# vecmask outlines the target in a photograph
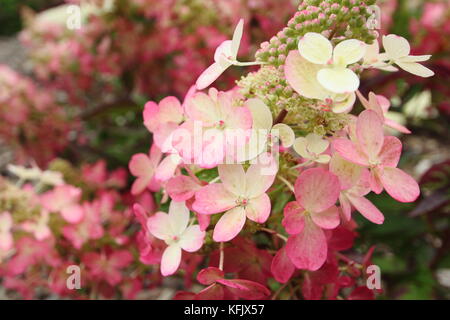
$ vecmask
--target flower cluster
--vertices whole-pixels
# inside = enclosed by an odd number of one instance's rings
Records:
[[[6,66],[0,65],[0,136],[2,140],[8,143],[9,147],[13,148],[19,161],[26,162],[31,158],[41,165],[45,164],[50,160],[67,145],[68,135],[69,131],[77,126],[76,120],[70,123],[64,112],[54,100],[53,96],[48,91],[40,89],[31,79],[17,73]]]
[[[129,200],[118,192],[125,186],[126,171],[122,168],[112,172],[107,171],[102,161],[91,165],[84,165],[82,169],[76,169],[63,160],[54,160],[49,164],[49,169],[44,171],[36,167],[29,168],[12,165],[8,167],[10,178],[0,179],[0,273],[7,298],[39,299],[49,297],[68,297],[76,299],[121,297],[127,299],[133,299],[144,287],[143,279],[132,272],[141,265],[135,258],[134,251],[135,233],[132,228],[132,213],[126,209]],[[80,287],[72,288],[67,284],[75,266],[79,271],[79,281]],[[138,200],[148,210],[152,210],[153,206],[152,198],[148,194]]]
[[[240,42],[243,37],[244,21],[239,22],[231,39],[223,42],[216,48],[213,64],[203,72],[181,103],[176,97],[166,97],[158,103],[151,101],[146,104],[143,114],[144,124],[153,135],[153,144],[148,154],[137,154],[129,161],[130,172],[137,177],[132,191],[136,196],[147,189],[156,192],[159,209],[157,213],[147,213],[138,204],[133,208],[142,226],[139,248],[142,262],[159,265],[164,276],[175,274],[178,269],[184,270],[187,280],[198,266],[208,265],[197,274],[198,283],[207,286],[197,293],[179,292],[176,299],[255,299],[285,297],[344,299],[372,298],[374,293],[363,284],[373,249],[355,259],[342,253],[352,247],[357,225],[353,217],[356,211],[374,224],[382,224],[385,216],[365,197],[371,192],[378,194],[385,191],[398,202],[414,202],[421,192],[414,179],[398,167],[403,145],[398,138],[388,134],[386,127],[408,134],[410,130],[386,117],[390,104],[385,97],[370,92],[368,99],[359,91],[361,74],[372,68],[394,73],[401,69],[421,77],[430,77],[434,72],[422,65],[430,56],[411,56],[409,43],[403,38],[392,34],[380,37],[366,26],[367,8],[373,1],[345,0],[314,1],[304,1],[286,27],[257,53],[256,61],[240,62]],[[224,92],[213,88],[203,92],[231,66],[260,65],[260,69],[241,79],[236,87]],[[358,114],[354,108],[358,97],[364,110]],[[384,50],[380,54],[380,39]]]
[[[225,26],[234,24],[237,12],[248,20],[253,19],[258,28],[246,28],[249,36],[259,41],[273,34],[282,24],[295,7],[290,3],[283,6],[277,5],[277,1],[269,0],[260,1],[250,4],[246,0],[230,1],[189,0],[175,1],[171,0],[149,1],[136,0],[126,1],[86,1],[72,0],[65,4],[38,14],[28,13],[26,17],[27,28],[21,34],[22,41],[29,50],[34,70],[39,79],[48,85],[66,91],[72,102],[86,104],[100,92],[118,95],[132,93],[153,97],[170,93],[180,94],[188,88],[194,77],[198,76],[206,66],[207,60],[218,44],[224,40],[228,30]],[[70,4],[81,4],[82,28],[69,30],[66,25],[69,17],[68,10]],[[244,38],[244,51],[250,53],[249,37]],[[231,83],[233,77],[228,76],[226,82]]]

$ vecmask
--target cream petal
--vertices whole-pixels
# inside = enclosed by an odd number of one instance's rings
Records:
[[[312,63],[317,64],[325,64],[331,59],[333,50],[331,42],[326,38],[322,35],[318,33],[309,32],[300,40],[298,45],[298,49],[301,55],[307,60]]]
[[[320,70],[317,74],[317,79],[320,84],[326,89],[331,91],[335,93],[348,93],[356,91],[359,87],[360,81],[357,75],[351,70],[347,68],[325,68]]]
[[[363,58],[366,52],[366,44],[363,42],[355,39],[346,40],[341,42],[334,48],[333,55],[333,60],[335,64],[343,64],[346,66],[357,62]]]

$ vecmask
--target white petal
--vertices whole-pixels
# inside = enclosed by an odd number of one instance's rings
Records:
[[[294,132],[291,127],[285,124],[281,123],[274,125],[270,134],[278,136],[280,140],[283,147],[287,148],[291,147],[294,142],[295,138],[295,136]]]
[[[324,68],[317,73],[317,79],[322,86],[331,91],[335,93],[348,93],[356,91],[358,89],[360,82],[358,76],[351,70],[347,68]]]
[[[329,92],[323,88],[317,80],[317,72],[323,68],[323,66],[311,63],[304,58],[296,51],[291,51],[288,56],[285,67],[285,76],[290,86],[298,93],[306,98],[324,100],[329,96]]]
[[[221,180],[226,190],[237,196],[242,196],[245,192],[246,185],[245,178],[245,172],[241,164],[225,164],[218,166],[218,172]]]
[[[318,33],[309,32],[301,39],[300,39],[298,47],[300,54],[307,60],[312,63],[319,64],[325,64],[331,59],[333,50],[331,42],[326,38],[322,35]]]
[[[179,245],[180,245],[182,249],[188,252],[194,252],[200,249],[203,244],[204,236],[205,238],[205,232],[201,231],[199,225],[195,225],[188,227],[185,231],[180,237]]]
[[[351,111],[356,100],[356,94],[353,92],[346,96],[346,98],[340,101],[333,101],[333,105],[332,110],[335,113],[347,113]]]
[[[161,272],[163,276],[167,276],[171,275],[176,272],[180,264],[181,258],[181,248],[177,245],[169,245],[165,250],[162,256],[161,263]]]
[[[431,57],[431,55],[422,55],[418,56],[410,55],[409,56],[403,57],[398,60],[398,61],[403,62],[421,62],[428,61]]]
[[[293,149],[302,157],[306,159],[310,159],[311,157],[311,156],[307,150],[307,141],[305,137],[298,137],[295,141],[293,145]]]
[[[196,85],[196,86],[198,90],[202,90],[206,88],[212,84],[227,68],[228,67],[223,67],[218,63],[214,63],[203,72],[197,80]]]
[[[240,44],[242,37],[243,33],[244,21],[245,20],[241,19],[235,29],[233,36],[231,47],[231,54],[234,59],[236,59],[239,50]]]
[[[186,206],[185,202],[179,202],[171,201],[169,208],[169,215],[168,213],[171,228],[174,235],[178,235],[182,234],[185,230],[188,224],[190,215],[189,210]]]
[[[364,57],[366,50],[366,45],[364,42],[354,39],[349,39],[351,40],[346,40],[339,43],[335,48],[333,52],[333,60],[335,64],[345,64],[345,66],[355,63],[362,59]]]
[[[399,58],[404,57],[409,55],[410,51],[410,46],[408,42],[405,38],[392,34],[389,35],[385,36],[384,35],[382,40],[384,48],[387,54],[391,59],[396,60]]]
[[[311,133],[306,136],[307,143],[307,147],[308,151],[317,155],[323,153],[329,146],[329,141],[322,138],[323,137],[314,133]]]
[[[248,108],[252,112],[253,125],[253,129],[264,129],[271,130],[273,121],[272,114],[269,108],[262,100],[255,98],[247,100],[243,105]]]
[[[415,75],[426,78],[434,75],[433,71],[418,63],[414,62],[397,62],[397,65],[404,70]]]

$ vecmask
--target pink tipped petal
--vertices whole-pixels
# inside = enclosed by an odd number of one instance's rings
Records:
[[[348,221],[350,221],[351,217],[351,205],[347,197],[346,196],[341,194],[339,198],[340,205],[344,218]]]
[[[160,101],[159,105],[160,111],[158,117],[158,121],[165,123],[169,122],[180,123],[183,118],[183,109],[179,101],[176,97],[170,96]]]
[[[271,202],[269,196],[264,193],[258,197],[250,199],[245,209],[247,218],[253,221],[258,223],[262,223],[266,222],[270,214],[271,208]]]
[[[177,245],[171,245],[166,248],[162,256],[161,263],[161,274],[164,276],[168,276],[174,274],[177,270],[180,264],[181,260],[181,248]]]
[[[149,186],[151,179],[149,180],[145,178],[147,177],[138,177],[133,183],[131,190],[131,194],[133,195],[137,195],[141,193]]]
[[[276,280],[281,283],[286,283],[292,276],[295,270],[295,266],[288,257],[285,246],[283,248],[279,250],[273,259],[271,265],[271,271],[275,279]]]
[[[185,106],[187,114],[190,120],[196,121],[200,121],[202,126],[212,126],[216,124],[216,122],[220,120],[219,117],[217,104],[214,101],[210,96],[202,92],[198,92],[191,98],[187,101]]]
[[[282,220],[282,224],[288,234],[293,235],[301,233],[304,229],[305,221],[304,209],[299,205],[297,201],[292,201],[287,204],[284,209],[284,219]]]
[[[362,172],[362,168],[358,165],[348,161],[344,159],[336,152],[331,159],[329,166],[331,172],[338,176],[342,189],[345,190],[350,188],[357,183],[361,176]]]
[[[338,138],[333,140],[332,145],[338,154],[346,160],[353,163],[364,166],[368,166],[368,161],[367,157],[356,149],[354,143],[347,139],[342,138]]]
[[[259,164],[253,164],[247,170],[245,179],[246,181],[246,196],[251,197],[257,197],[266,192],[272,185],[274,181],[276,174],[272,169],[263,165]]]
[[[157,128],[159,124],[157,120],[159,109],[159,108],[158,104],[152,101],[148,101],[145,105],[143,113],[144,123],[144,124],[149,131],[152,132]]]
[[[147,227],[150,233],[157,238],[161,240],[165,240],[169,236],[171,236],[172,232],[171,230],[169,217],[166,213],[162,212],[158,212],[153,215],[147,219]]]
[[[187,251],[188,252],[194,252],[200,249],[203,244],[204,239],[205,235],[205,232],[201,231],[199,225],[194,225],[187,228],[180,237],[180,241],[179,244],[183,250]]]
[[[383,186],[388,194],[398,201],[403,202],[413,202],[417,199],[420,194],[420,189],[416,181],[410,176],[401,170],[397,168],[392,168],[386,167],[380,177]]]
[[[383,166],[393,167],[397,166],[400,159],[402,148],[402,144],[400,140],[396,137],[392,136],[388,136],[384,138],[384,142],[379,154],[379,160]]]
[[[177,155],[170,155],[165,158],[162,161],[158,166],[155,171],[155,179],[160,182],[164,182],[168,180],[173,177],[178,166],[181,162],[181,158]]]
[[[374,193],[379,194],[383,191],[383,185],[381,181],[380,180],[380,174],[381,170],[376,168],[370,171],[369,180],[369,184],[370,188]]]
[[[246,219],[246,213],[244,207],[237,207],[228,211],[220,218],[215,227],[213,235],[213,240],[217,242],[224,242],[229,241],[236,237],[242,229],[245,223]]]
[[[357,210],[367,219],[372,222],[376,224],[382,224],[384,221],[384,217],[383,215],[370,201],[363,197],[359,197],[351,195],[348,195],[348,198],[352,204],[355,208]]]
[[[361,146],[362,150],[366,153],[370,160],[377,160],[378,155],[383,145],[384,140],[383,121],[377,113],[371,110],[364,110],[358,117],[356,131],[358,141]]]
[[[324,229],[333,229],[337,227],[339,225],[340,221],[339,211],[337,207],[336,206],[332,206],[326,210],[318,213],[311,213],[311,217],[314,223],[320,227]]]
[[[219,165],[218,168],[219,175],[224,187],[230,192],[237,196],[244,195],[246,183],[245,178],[245,172],[241,164],[226,164],[224,165]]]
[[[139,154],[135,154],[131,159],[129,165],[129,169],[131,173],[135,176],[144,176],[148,177],[149,176],[151,177],[153,173],[154,168],[152,163],[149,157],[145,154],[141,153]]]
[[[202,214],[212,214],[226,211],[236,206],[237,197],[228,191],[226,189],[222,184],[213,184],[203,187],[195,193],[195,201],[192,206],[195,211]]]
[[[313,271],[317,270],[325,263],[327,255],[327,242],[326,237],[322,229],[318,227],[311,221],[306,223],[304,230],[300,234],[290,237],[287,242],[286,248],[288,256],[296,267],[300,269],[304,269]]]
[[[199,223],[200,229],[202,231],[206,231],[210,223],[211,217],[210,215],[201,214],[197,214],[197,219]]]
[[[223,278],[225,276],[223,271],[217,268],[213,267],[209,267],[204,269],[203,269],[198,273],[197,277],[197,281],[201,284],[205,285],[209,285],[213,284],[217,280]]]
[[[205,70],[200,76],[197,80],[196,83],[197,90],[202,90],[210,86],[213,82],[217,80],[220,76],[226,69],[225,67],[221,66],[222,65],[216,62],[217,63],[214,63]]]
[[[309,212],[321,212],[333,206],[337,200],[340,192],[340,185],[337,176],[321,168],[313,168],[305,171],[300,175],[295,184],[295,195],[300,204]]]

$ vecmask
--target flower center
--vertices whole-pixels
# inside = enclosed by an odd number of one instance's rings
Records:
[[[249,199],[245,198],[240,198],[236,200],[236,204],[239,206],[243,206],[244,207],[248,205]]]

